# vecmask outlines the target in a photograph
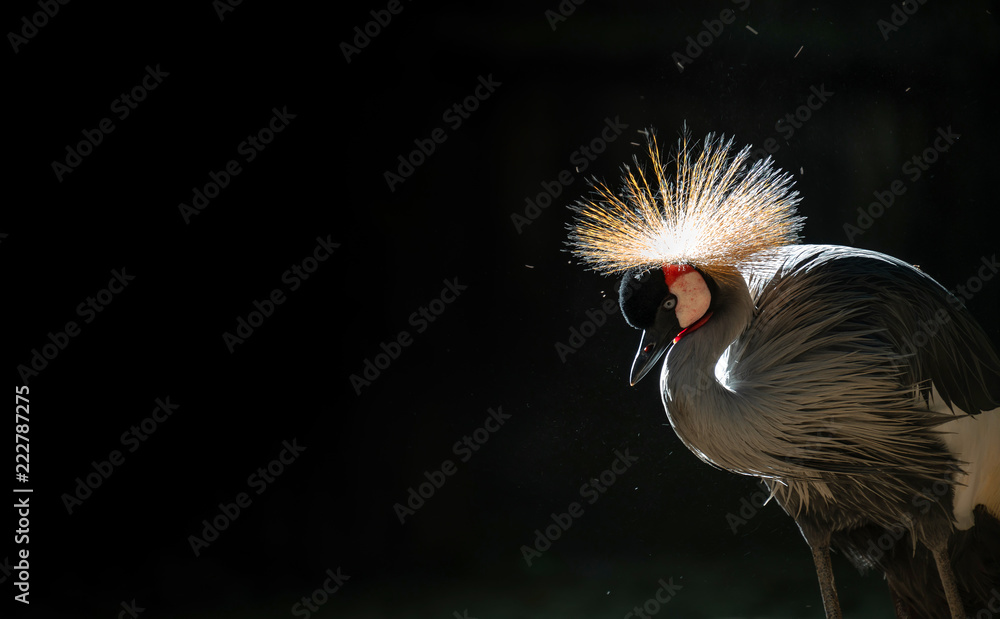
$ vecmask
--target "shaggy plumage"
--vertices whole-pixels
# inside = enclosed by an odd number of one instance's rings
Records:
[[[829,554],[831,542],[861,568],[878,568],[886,574],[899,618],[954,617],[986,607],[1000,583],[1000,364],[988,338],[958,300],[923,272],[897,259],[874,252],[835,246],[794,245],[801,224],[790,177],[772,168],[768,159],[749,166],[747,148],[732,156],[731,143],[707,137],[700,155],[693,156],[686,135],[678,145],[676,181],[670,181],[651,138],[650,144],[656,187],[627,170],[623,192],[618,195],[598,184],[594,201],[576,206],[577,220],[570,237],[575,253],[590,266],[606,273],[624,272],[622,310],[628,323],[645,331],[633,376],[638,376],[666,350],[661,380],[663,401],[673,428],[688,448],[705,461],[729,471],[764,478],[779,504],[795,519],[813,552],[828,617],[840,617]],[[682,332],[673,313],[678,301],[659,268],[679,264],[694,265],[705,279],[712,300],[702,320]]]
[[[890,575],[890,586],[897,601],[909,600],[909,617],[947,617],[948,609],[928,551],[916,543],[953,534],[953,483],[962,465],[946,447],[938,428],[968,412],[1000,416],[1000,363],[981,329],[941,286],[918,270],[881,253],[829,246],[795,246],[782,249],[767,270],[750,274],[749,283],[720,283],[713,304],[713,317],[693,336],[683,338],[669,351],[662,375],[663,398],[672,426],[688,447],[703,460],[731,471],[765,478],[778,502],[796,521],[834,532],[833,540],[859,568],[878,568]],[[949,546],[955,558],[983,569],[960,573],[959,586],[967,610],[985,607],[992,587],[1000,586],[1000,537],[997,533],[1000,502],[980,507],[980,531],[964,533]],[[988,537],[970,552],[968,540],[988,528],[996,535]],[[935,397],[954,408],[935,407]],[[925,338],[910,326],[923,324]],[[723,380],[704,380],[720,372]]]

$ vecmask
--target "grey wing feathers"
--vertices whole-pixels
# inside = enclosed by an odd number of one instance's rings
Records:
[[[869,343],[887,345],[903,387],[916,389],[929,398],[932,382],[946,405],[973,414],[1000,407],[1000,362],[986,334],[957,299],[929,276],[902,261],[876,252],[831,246],[792,246],[780,254],[763,277],[750,277],[751,291],[758,309],[757,319],[743,339],[765,341],[769,338],[775,346],[765,347],[771,355],[784,356],[780,351],[808,350],[847,353],[861,352]],[[744,359],[758,370],[767,370],[768,360],[751,358],[762,349],[749,343],[741,347]],[[806,344],[804,337],[816,338]]]

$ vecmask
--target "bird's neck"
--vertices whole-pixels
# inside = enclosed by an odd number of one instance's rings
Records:
[[[706,461],[737,472],[744,472],[745,461],[738,452],[746,445],[746,439],[758,432],[752,425],[756,419],[752,405],[743,394],[720,383],[716,375],[716,365],[729,346],[746,328],[753,316],[754,305],[745,281],[737,274],[720,282],[711,318],[700,328],[682,337],[669,351],[661,377],[661,391],[670,421],[678,435],[693,452]]]

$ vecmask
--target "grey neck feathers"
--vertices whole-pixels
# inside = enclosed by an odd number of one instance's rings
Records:
[[[775,472],[762,456],[773,433],[755,426],[763,420],[750,398],[721,384],[716,377],[716,365],[729,346],[748,326],[754,314],[754,305],[747,286],[742,277],[734,271],[731,277],[717,281],[719,289],[713,304],[713,315],[702,327],[682,338],[668,353],[661,377],[661,391],[670,421],[679,436],[692,451],[705,461],[737,473],[770,476]],[[760,460],[760,467],[747,465]]]

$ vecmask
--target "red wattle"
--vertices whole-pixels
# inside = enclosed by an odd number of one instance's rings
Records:
[[[674,345],[684,336],[703,326],[709,319],[712,315],[712,312],[708,312],[700,319],[688,327],[679,332],[677,336],[673,340]]]

